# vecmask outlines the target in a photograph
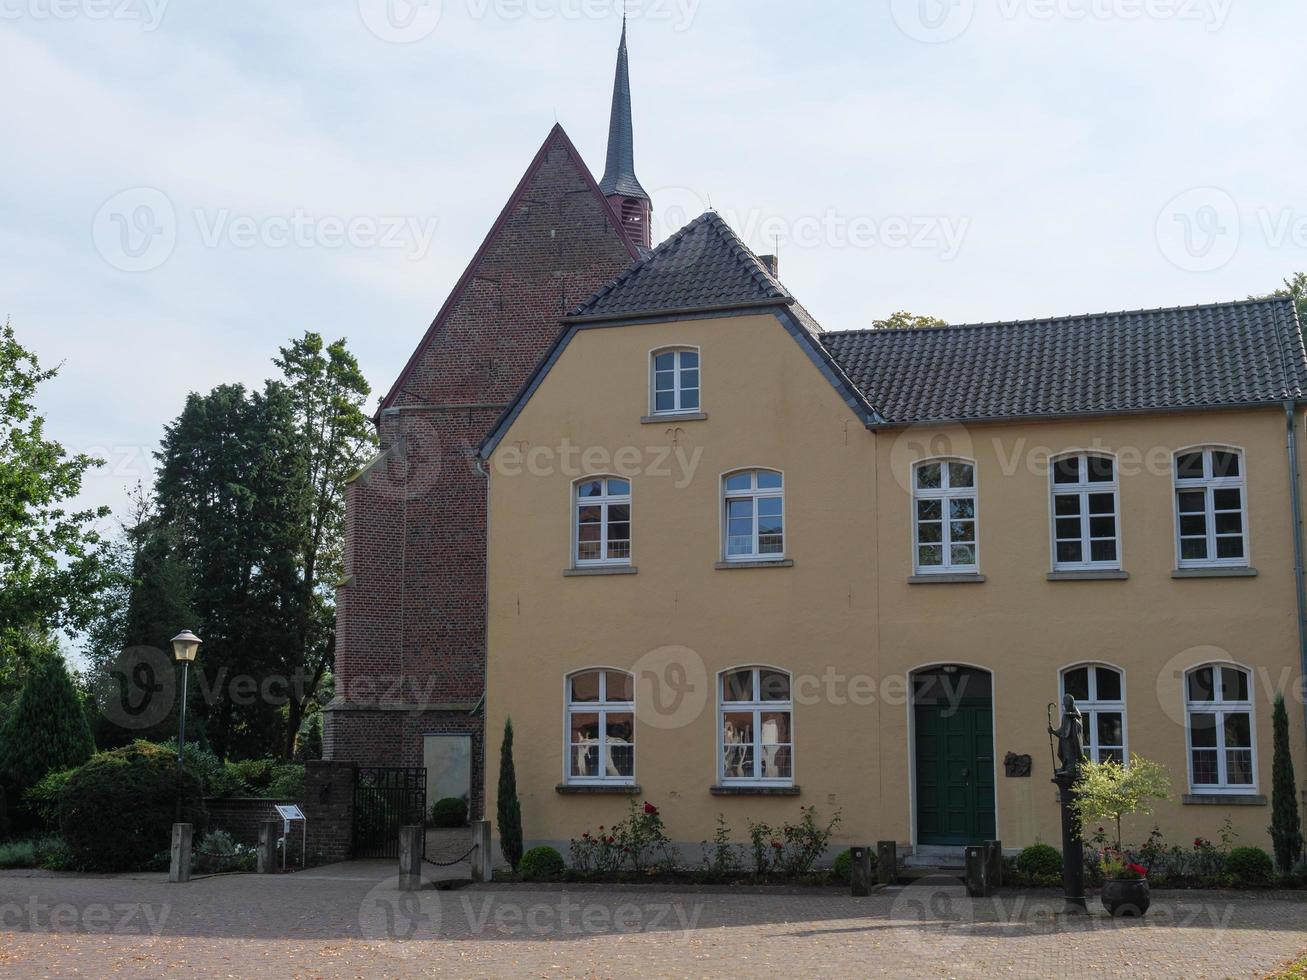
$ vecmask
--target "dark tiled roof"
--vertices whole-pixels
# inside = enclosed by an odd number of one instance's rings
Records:
[[[691,222],[652,251],[650,255],[629,268],[572,312],[569,318],[606,319],[710,309],[786,304],[794,299],[716,212],[708,212]]]
[[[823,333],[820,340],[881,415],[891,422],[955,421],[1152,411],[1268,403],[1302,397],[1307,389],[1307,359],[1292,300],[1273,299],[1204,306],[936,328]]]

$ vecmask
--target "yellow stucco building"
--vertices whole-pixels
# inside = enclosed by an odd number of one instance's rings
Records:
[[[716,214],[699,218],[575,312],[544,364],[481,450],[490,485],[486,812],[495,814],[499,733],[511,715],[525,839],[556,846],[625,814],[628,793],[658,805],[671,835],[692,859],[722,814],[741,842],[749,819],[782,822],[813,805],[822,819],[840,811],[839,846],[891,838],[920,851],[1000,838],[1008,849],[1060,839],[1048,735],[1048,706],[1070,692],[1083,710],[1091,758],[1145,756],[1170,768],[1174,797],[1127,831],[1139,841],[1156,822],[1171,842],[1213,836],[1228,816],[1243,843],[1269,847],[1273,696],[1287,694],[1295,769],[1307,774],[1302,699],[1302,647],[1291,433],[1300,441],[1307,362],[1292,303],[1279,301],[941,329],[825,333]]]

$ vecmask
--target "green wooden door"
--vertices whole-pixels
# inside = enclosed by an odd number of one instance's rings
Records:
[[[921,844],[961,845],[978,844],[996,837],[992,706],[988,703],[964,703],[959,706],[924,704],[915,707],[917,838]]]

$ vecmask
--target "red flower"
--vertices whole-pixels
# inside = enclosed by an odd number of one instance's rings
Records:
[[[615,838],[612,836],[608,836],[605,842],[610,845],[611,845],[615,842]]]
[[[583,839],[587,840],[588,841],[591,837],[590,833],[588,832],[584,832],[583,835]]]
[[[644,813],[647,815],[656,815],[658,812],[657,808],[653,805],[646,801],[644,804]]]
[[[772,847],[777,850],[782,850],[782,844],[777,841],[772,841],[771,844]]]
[[[1147,874],[1147,869],[1141,865],[1134,863],[1128,863],[1127,866],[1129,870],[1145,878]]]

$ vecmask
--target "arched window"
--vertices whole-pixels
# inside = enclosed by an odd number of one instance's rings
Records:
[[[1256,756],[1254,735],[1251,676],[1249,671],[1232,664],[1208,664],[1187,671],[1185,682],[1191,785],[1194,791],[1248,793],[1254,792],[1256,785]]]
[[[676,348],[656,351],[651,355],[651,413],[655,415],[699,412],[701,407],[700,354],[696,348]]]
[[[719,775],[723,783],[754,783],[791,784],[793,780],[793,755],[791,681],[788,672],[768,667],[742,667],[722,672],[718,677],[720,758]]]
[[[572,673],[567,679],[567,718],[566,773],[568,782],[589,783],[632,783],[634,779],[635,737],[633,676],[625,671],[597,668]]]
[[[966,460],[936,460],[921,461],[914,468],[914,490],[915,566],[918,574],[959,572],[970,573],[977,571],[977,495],[974,463]]]
[[[1176,454],[1174,470],[1177,517],[1177,556],[1180,567],[1243,566],[1248,564],[1247,525],[1245,506],[1246,489],[1242,454],[1237,450],[1226,448],[1203,448],[1182,451]]]
[[[602,565],[625,565],[631,563],[631,482],[624,479],[601,477],[589,477],[575,484],[574,503],[574,559],[577,566]]]
[[[741,471],[727,475],[723,481],[725,538],[724,556],[727,561],[750,560],[778,560],[784,558],[784,491],[782,473],[762,469]]]
[[[1055,570],[1112,570],[1120,568],[1119,511],[1117,471],[1114,459],[1107,455],[1083,453],[1056,458],[1051,464],[1051,478],[1053,533],[1053,564]]]
[[[1062,694],[1072,694],[1084,718],[1086,755],[1093,763],[1112,759],[1124,765],[1128,757],[1126,749],[1126,709],[1123,673],[1114,667],[1098,664],[1082,664],[1065,669],[1061,675]]]

